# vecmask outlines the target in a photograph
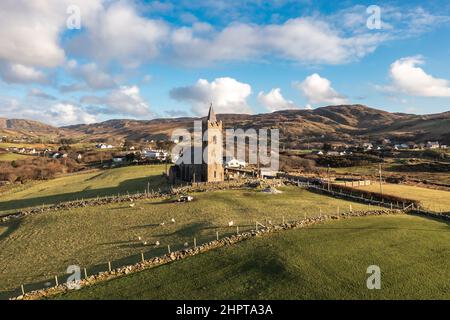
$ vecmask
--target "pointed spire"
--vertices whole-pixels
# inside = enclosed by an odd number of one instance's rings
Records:
[[[211,122],[215,122],[217,121],[215,111],[214,113],[213,107],[211,102],[210,106],[207,119],[208,120]]]

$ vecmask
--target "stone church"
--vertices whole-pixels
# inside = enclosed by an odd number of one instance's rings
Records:
[[[211,103],[207,117],[202,122],[202,138],[201,149],[198,145],[191,148],[191,159],[194,159],[194,153],[201,152],[202,158],[201,163],[183,163],[173,166],[170,171],[169,176],[173,183],[176,179],[191,182],[220,182],[224,181],[224,169],[222,163],[223,148],[222,137],[222,121],[218,121]]]

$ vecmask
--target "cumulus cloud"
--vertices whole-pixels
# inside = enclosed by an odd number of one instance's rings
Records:
[[[147,61],[157,56],[164,41],[168,36],[170,29],[166,23],[162,21],[149,19],[143,17],[139,15],[134,7],[128,2],[119,1],[112,4],[104,8],[97,14],[96,19],[86,22],[87,32],[81,35],[70,44],[70,52],[80,55],[86,55],[99,61],[105,61],[112,60],[119,61],[129,67],[136,67],[142,62]]]
[[[287,100],[282,96],[280,88],[275,88],[266,94],[262,90],[258,95],[258,100],[265,108],[271,112],[276,111],[288,109],[293,109],[298,108],[293,101]]]
[[[47,77],[45,73],[32,67],[30,67],[20,64],[7,64],[0,67],[0,72],[4,81],[8,83],[45,83],[48,81]]]
[[[83,81],[84,85],[78,84],[72,85],[71,89],[74,91],[77,89],[84,89],[88,88],[93,89],[105,89],[112,88],[118,86],[114,78],[114,77],[100,69],[96,63],[87,63],[82,65],[78,65],[77,61],[71,60],[67,65],[69,71],[74,77]]]
[[[136,86],[121,86],[120,88],[110,91],[107,95],[99,97],[100,96],[85,96],[81,98],[81,103],[91,105],[90,110],[97,112],[95,113],[110,114],[119,114],[127,116],[139,117],[144,116],[148,117],[153,115],[149,105],[140,94],[140,89]]]
[[[32,88],[28,91],[27,96],[29,98],[34,98],[48,100],[58,100],[54,96],[47,93],[39,89],[35,88]]]
[[[61,126],[66,125],[80,123],[84,123],[88,124],[91,123],[95,123],[97,120],[94,115],[90,114],[80,107],[69,103],[59,103],[52,106],[48,111],[49,122],[54,123]]]
[[[347,99],[341,95],[331,86],[331,82],[327,79],[322,77],[316,73],[314,73],[306,78],[303,82],[295,84],[307,99],[309,104],[320,104],[324,103],[338,105],[347,103]]]
[[[89,113],[81,106],[69,102],[47,103],[40,103],[39,105],[25,104],[14,98],[10,98],[0,97],[0,102],[3,109],[0,110],[3,116],[10,118],[16,118],[31,119],[57,126],[61,126],[79,123],[93,123],[98,121],[95,115]]]
[[[426,73],[422,68],[417,66],[424,64],[423,58],[419,56],[407,57],[397,60],[391,64],[389,74],[393,85],[382,88],[388,91],[399,91],[410,95],[428,97],[450,97],[450,85],[449,80],[438,78]]]
[[[305,18],[297,18],[289,20],[282,24],[254,25],[241,23],[229,25],[220,31],[210,32],[212,36],[206,37],[201,35],[193,28],[185,27],[175,30],[172,35],[172,43],[174,52],[183,62],[191,64],[208,63],[217,61],[230,60],[260,59],[272,55],[285,59],[302,63],[323,64],[337,64],[347,62],[362,57],[375,50],[380,43],[385,40],[385,36],[380,34],[371,34],[344,36],[340,34],[338,30],[328,23],[319,19]],[[202,57],[201,61],[197,57]]]
[[[251,86],[248,84],[239,82],[235,79],[227,77],[217,78],[211,82],[204,79],[199,79],[196,84],[191,86],[175,88],[171,90],[170,95],[175,100],[186,102],[190,104],[194,113],[202,116],[206,114],[210,103],[212,102],[216,112],[221,113],[253,113],[247,102],[247,98],[251,95]]]

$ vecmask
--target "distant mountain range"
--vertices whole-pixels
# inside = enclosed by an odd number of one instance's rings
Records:
[[[394,141],[403,142],[413,141],[422,142],[429,140],[437,140],[450,145],[450,112],[428,115],[419,115],[387,112],[362,105],[342,105],[324,107],[311,110],[286,110],[270,113],[252,115],[244,114],[221,114],[217,117],[223,121],[225,128],[279,128],[281,141],[290,145],[328,141],[333,142],[349,142],[373,140],[380,138],[388,138]],[[125,140],[136,140],[166,139],[170,137],[172,131],[177,128],[190,128],[198,118],[183,117],[151,120],[110,120],[100,123],[75,125],[57,128],[35,121],[0,118],[0,134],[10,136],[47,137],[60,137],[80,139],[84,141]]]

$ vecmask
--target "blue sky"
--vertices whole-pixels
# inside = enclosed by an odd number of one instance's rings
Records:
[[[259,113],[287,109],[309,109],[329,105],[358,103],[389,111],[424,114],[450,111],[450,4],[446,1],[381,1],[341,1],[277,0],[269,2],[260,0],[247,1],[227,0],[188,1],[64,0],[7,0],[0,3],[0,19],[3,23],[0,33],[0,117],[35,119],[56,125],[96,122],[116,118],[146,119],[205,114],[211,101],[219,113]]]

